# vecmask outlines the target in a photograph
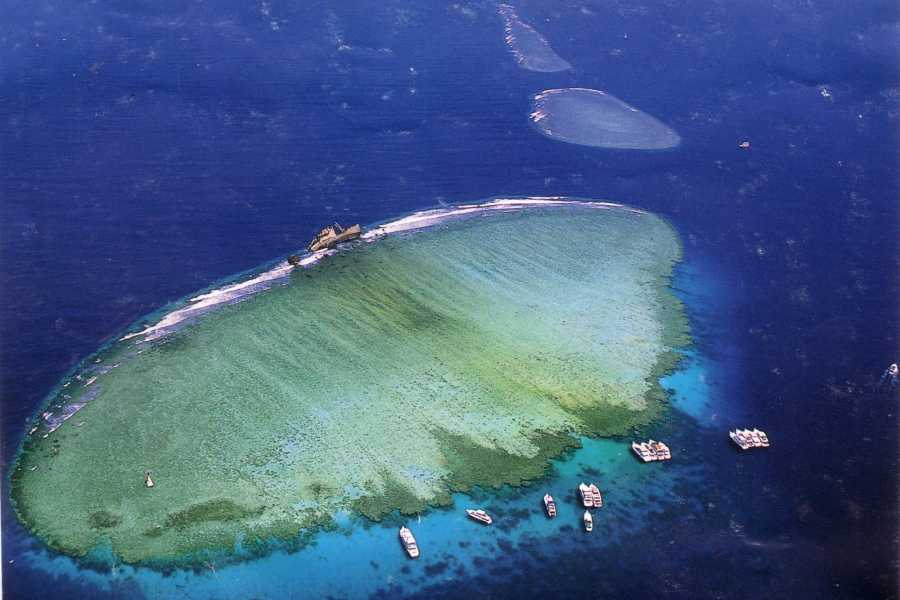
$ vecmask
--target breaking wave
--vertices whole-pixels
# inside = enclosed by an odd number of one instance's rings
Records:
[[[142,330],[125,335],[120,339],[148,342],[161,338],[192,320],[221,306],[237,303],[279,284],[285,283],[295,267],[284,261],[272,268],[244,281],[217,288],[189,299],[187,304],[168,313],[154,324],[146,327]],[[491,211],[516,210],[533,206],[578,205],[600,208],[624,208],[619,204],[606,202],[573,200],[560,197],[531,197],[516,199],[497,199],[477,204],[465,204],[444,208],[420,211],[399,219],[384,223],[370,229],[361,236],[364,241],[373,241],[384,236],[433,226],[449,220]],[[302,268],[312,266],[330,255],[335,254],[338,250],[326,250],[303,255],[297,266]]]

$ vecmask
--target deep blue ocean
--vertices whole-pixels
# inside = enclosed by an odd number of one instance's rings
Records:
[[[667,379],[675,405],[661,431],[681,453],[646,498],[634,494],[587,545],[567,530],[537,533],[501,529],[500,539],[454,549],[443,562],[423,562],[380,581],[373,528],[351,523],[354,569],[347,570],[347,595],[444,597],[893,598],[898,596],[898,395],[876,388],[879,376],[900,354],[898,125],[900,121],[900,8],[895,1],[646,2],[526,0],[514,3],[521,18],[535,27],[574,69],[553,74],[520,69],[506,46],[496,5],[489,2],[261,2],[0,0],[0,408],[3,464],[2,551],[5,598],[225,597],[213,574],[82,572],[69,559],[51,557],[19,525],[8,503],[8,469],[30,420],[53,385],[71,368],[139,318],[211,283],[300,249],[318,228],[331,221],[372,223],[430,206],[502,196],[567,195],[626,203],[661,214],[675,224],[685,243],[685,260],[673,282],[690,315],[695,342],[679,373]],[[568,144],[540,136],[527,121],[532,94],[560,86],[606,90],[677,130],[682,145],[667,151],[616,151]],[[293,582],[278,597],[317,597],[334,591],[303,578],[349,552],[339,537],[321,540],[316,564],[286,556],[223,574],[242,597],[272,596],[271,579]],[[764,427],[775,443],[769,452],[741,455],[729,448],[726,429],[743,425]],[[546,485],[591,472],[587,460],[616,452],[600,443],[558,464]],[[502,514],[508,489],[482,498]],[[649,497],[660,510],[643,509]]]

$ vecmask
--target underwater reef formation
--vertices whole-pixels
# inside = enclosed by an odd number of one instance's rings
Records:
[[[498,10],[504,21],[505,41],[520,67],[529,70],[539,72],[556,72],[570,69],[571,65],[557,54],[543,36],[532,27],[520,19],[514,7],[506,4],[500,4]]]
[[[547,89],[533,97],[530,121],[539,132],[552,139],[575,144],[612,149],[647,150],[659,150],[673,148],[679,145],[681,140],[677,133],[657,119],[603,91],[584,88]]]
[[[298,540],[343,510],[379,520],[395,510],[407,515],[450,502],[450,492],[478,486],[521,485],[542,476],[551,459],[578,445],[577,435],[602,436],[624,433],[659,416],[666,400],[657,378],[675,364],[677,348],[687,342],[686,320],[668,285],[681,248],[673,227],[654,215],[608,203],[524,200],[502,201],[419,214],[380,226],[352,246],[296,268],[275,267],[283,285],[261,288],[239,283],[194,297],[187,305],[223,295],[229,301],[170,330],[143,328],[100,351],[55,390],[36,430],[26,440],[12,475],[12,498],[21,521],[50,547],[88,560],[101,549],[128,563],[185,566],[210,556],[233,557],[265,549],[271,540]],[[160,323],[175,323],[178,307],[160,317]],[[145,487],[144,472],[151,471],[155,486]],[[247,281],[267,281],[275,277],[264,273]],[[233,295],[255,288],[237,303]]]

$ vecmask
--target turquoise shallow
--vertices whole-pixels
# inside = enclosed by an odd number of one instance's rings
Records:
[[[674,460],[667,464],[642,465],[629,452],[629,437],[600,440],[581,438],[582,448],[553,463],[549,473],[530,486],[492,490],[475,489],[453,495],[451,505],[408,518],[393,512],[378,524],[348,512],[337,514],[332,531],[320,532],[300,551],[273,545],[269,555],[229,565],[213,559],[195,570],[159,570],[124,565],[107,550],[96,555],[106,566],[99,571],[84,568],[70,558],[37,550],[26,554],[28,564],[46,577],[49,586],[65,580],[110,597],[185,597],[197,599],[297,596],[300,589],[305,597],[364,598],[379,594],[414,596],[431,593],[433,588],[477,580],[502,565],[506,573],[541,572],[552,580],[573,556],[585,555],[597,562],[598,573],[579,572],[579,576],[596,583],[608,577],[609,561],[622,562],[643,543],[650,543],[643,550],[655,549],[679,537],[672,524],[704,514],[714,520],[729,507],[710,504],[722,502],[714,482],[717,466],[710,463],[705,414],[727,422],[735,419],[736,408],[727,404],[728,376],[735,365],[722,363],[721,352],[734,352],[720,336],[715,359],[694,346],[680,369],[663,380],[675,403],[662,420],[634,434],[665,438],[673,448]],[[696,323],[719,330],[723,328],[721,300],[708,264],[690,260],[677,270],[674,285]],[[595,534],[583,533],[576,488],[581,481],[594,481],[605,490],[605,508],[595,513]],[[400,523],[413,528],[424,554],[418,561],[407,560],[396,536]],[[495,516],[495,525],[487,529],[465,518],[463,508],[481,506]],[[541,497],[552,492],[559,506],[559,517],[549,521],[542,510]],[[724,442],[714,445],[731,462]],[[542,560],[555,566],[553,572],[539,566]],[[232,550],[242,552],[240,543]]]

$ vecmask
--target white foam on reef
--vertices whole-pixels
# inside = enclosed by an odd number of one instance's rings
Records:
[[[62,424],[73,416],[99,394],[100,388],[96,387],[91,390],[81,395],[76,402],[63,405],[57,414],[51,410],[43,412],[41,416],[45,424],[47,434],[54,433]],[[95,377],[91,382],[97,378]]]
[[[622,209],[638,213],[643,211],[612,202],[577,200],[560,197],[530,197],[515,199],[496,199],[477,204],[466,204],[417,212],[402,218],[382,224],[364,233],[361,238],[370,242],[388,235],[421,229],[466,216],[495,211],[508,211],[534,207],[573,205],[603,209]],[[156,340],[174,331],[185,322],[221,306],[240,302],[285,280],[295,267],[285,261],[270,269],[244,281],[218,288],[191,298],[186,305],[167,314],[158,322],[140,331],[127,334],[121,340],[133,339],[146,342]],[[336,250],[324,250],[302,256],[298,266],[308,267],[337,252]]]
[[[601,90],[582,88],[548,89],[533,96],[530,119],[535,128],[544,135],[553,139],[574,144],[613,149],[642,150],[659,150],[673,148],[681,144],[680,136],[672,129],[654,117]]]
[[[542,35],[532,27],[521,20],[513,7],[507,4],[500,4],[497,9],[505,22],[505,40],[520,67],[529,70],[539,72],[556,72],[570,69],[571,65],[557,54]]]
[[[604,209],[623,209],[639,213],[645,212],[619,204],[601,201],[595,201],[575,200],[562,197],[530,197],[518,199],[497,199],[478,204],[463,204],[453,207],[419,211],[408,216],[379,226],[366,232],[362,237],[366,239],[375,239],[386,235],[415,230],[436,225],[449,220],[469,215],[494,211],[515,210],[538,206],[549,206],[572,205]]]
[[[275,267],[248,280],[213,290],[190,299],[189,304],[168,314],[159,322],[140,331],[123,336],[122,340],[141,338],[145,341],[150,341],[161,337],[186,320],[195,317],[221,305],[235,303],[251,295],[269,288],[288,276],[294,267],[285,261]],[[329,253],[328,251],[321,251],[304,256],[300,262],[301,267],[313,264]]]

